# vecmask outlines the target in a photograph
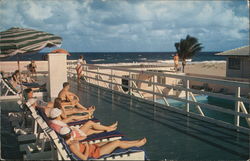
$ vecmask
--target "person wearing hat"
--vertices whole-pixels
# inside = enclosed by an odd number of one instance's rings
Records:
[[[74,138],[77,138],[83,136],[87,136],[93,134],[99,133],[107,131],[113,131],[117,129],[118,122],[115,123],[109,126],[105,126],[94,122],[90,120],[78,128],[72,128]],[[53,108],[50,112],[50,117],[49,126],[58,133],[62,127],[68,127],[67,123],[74,121],[79,120],[78,117],[79,118],[84,116],[71,116],[65,119],[62,119],[61,115],[63,111],[57,108]],[[76,117],[77,119],[75,119]]]
[[[59,134],[64,138],[66,142],[69,146],[70,150],[81,159],[83,160],[87,160],[89,157],[97,159],[98,158],[103,155],[112,153],[116,148],[127,149],[127,148],[136,147],[140,147],[144,145],[147,141],[147,139],[145,138],[139,140],[129,141],[125,141],[117,140],[109,142],[103,142],[94,144],[90,144],[86,142],[81,142],[74,140],[72,140],[71,133],[71,129],[68,128],[68,127],[64,127],[60,129]]]

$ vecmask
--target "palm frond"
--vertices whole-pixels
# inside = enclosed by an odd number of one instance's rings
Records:
[[[188,36],[187,34],[186,39],[181,39],[179,43],[175,43],[175,46],[180,58],[183,59],[191,58],[193,56],[201,51],[203,47],[201,46],[202,44],[198,42],[198,39],[189,35]]]

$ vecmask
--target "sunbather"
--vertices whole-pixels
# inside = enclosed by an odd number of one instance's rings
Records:
[[[63,85],[63,89],[59,92],[58,97],[62,99],[63,103],[63,105],[69,105],[73,106],[72,105],[82,109],[87,110],[87,108],[86,108],[79,103],[79,99],[78,96],[77,96],[73,93],[69,91],[70,87],[70,86],[68,82],[64,82]]]
[[[62,98],[56,98],[54,101],[54,108],[58,108],[62,110],[63,114],[62,113],[63,118],[67,118],[67,116],[74,115],[78,114],[76,115],[82,114],[89,115],[89,118],[91,118],[93,114],[95,107],[93,106],[89,107],[87,110],[80,108],[65,108],[65,104],[64,106],[63,103],[61,99]]]
[[[32,83],[24,82],[24,80],[20,72],[18,71],[20,70],[16,70],[12,75],[10,81],[11,85],[19,92],[21,91],[21,84],[23,89],[32,88],[34,90],[44,89],[46,86],[46,84],[40,85],[37,83]]]
[[[144,145],[147,141],[146,138],[140,139],[142,140],[129,141],[125,141],[117,140],[109,142],[105,142],[94,144],[89,144],[85,142],[80,142],[72,139],[71,133],[72,133],[71,129],[67,127],[62,127],[59,132],[65,140],[67,144],[68,144],[71,151],[81,159],[83,160],[87,160],[89,157],[97,159],[98,158],[103,155],[112,153],[116,148],[120,148],[125,149],[133,147],[140,147]]]
[[[109,126],[105,126],[94,122],[92,121],[88,121],[80,127],[79,128],[71,127],[72,131],[72,135],[75,139],[80,140],[82,140],[86,138],[86,136],[93,134],[95,134],[107,131],[113,131],[117,129],[118,122],[117,124],[117,122]],[[71,116],[65,119],[64,120],[61,116],[62,112],[61,110],[57,108],[53,108],[50,112],[50,119],[51,119],[48,124],[53,129],[58,133],[59,133],[61,128],[64,127],[68,127],[67,123],[77,120],[82,119],[83,116]]]
[[[28,88],[24,90],[24,93],[28,94],[27,95],[27,102],[29,102],[34,109],[39,108],[43,109],[46,115],[49,116],[50,112],[50,111],[53,107],[53,102],[46,102],[40,99],[34,98],[33,94],[33,90],[30,88]]]

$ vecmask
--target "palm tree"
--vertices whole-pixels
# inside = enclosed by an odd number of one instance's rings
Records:
[[[182,70],[184,74],[184,70],[186,63],[186,59],[190,58],[202,50],[203,47],[201,46],[202,44],[198,42],[198,39],[194,37],[192,37],[188,35],[187,34],[186,39],[181,39],[180,42],[176,42],[175,45],[177,52],[179,56],[182,61],[182,68],[183,66]]]

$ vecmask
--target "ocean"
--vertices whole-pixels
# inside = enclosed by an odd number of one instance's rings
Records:
[[[70,52],[71,56],[67,56],[69,60],[74,60],[78,59],[80,55],[83,55],[85,60],[90,64],[98,64],[119,63],[123,63],[144,62],[162,62],[170,60],[173,60],[173,56],[176,52]],[[219,52],[200,52],[192,58],[192,62],[213,61],[225,61],[227,57],[221,56],[214,55]],[[20,56],[19,60],[25,61],[26,60],[43,60],[45,55],[48,53],[34,53],[32,54],[24,54]],[[18,57],[17,56],[13,56],[13,57],[6,58],[1,60],[2,61],[16,61]]]

